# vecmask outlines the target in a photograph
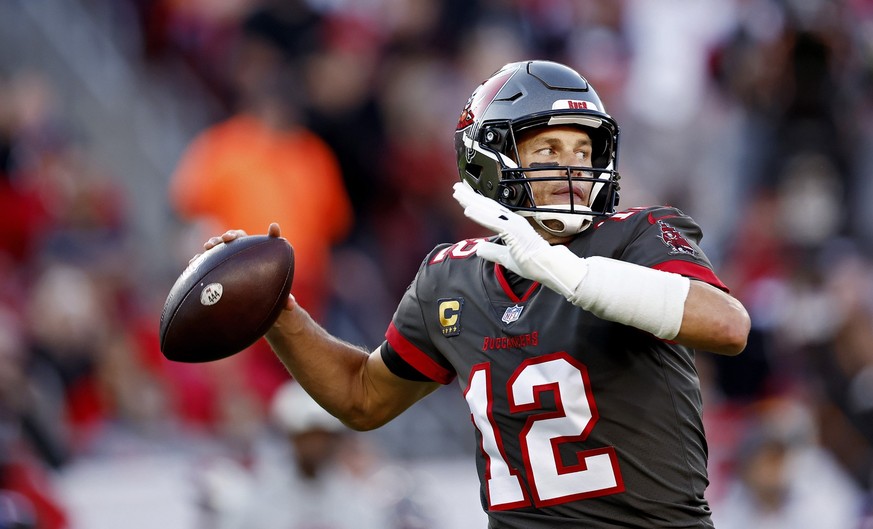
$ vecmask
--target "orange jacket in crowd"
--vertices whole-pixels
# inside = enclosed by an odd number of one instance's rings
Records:
[[[352,220],[351,205],[335,155],[326,142],[302,127],[282,131],[267,127],[251,115],[241,114],[213,126],[199,135],[186,150],[172,180],[170,192],[173,205],[180,216],[186,219],[209,218],[214,221],[219,234],[228,229],[242,229],[251,234],[265,234],[270,222],[279,222],[284,236],[295,249],[295,274],[292,291],[303,306],[317,317],[323,313],[328,296],[328,280],[330,249],[348,234]]]

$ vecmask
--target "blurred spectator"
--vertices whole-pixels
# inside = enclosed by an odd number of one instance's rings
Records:
[[[804,321],[808,332],[800,333],[804,323],[798,324],[793,335],[799,338],[801,349],[808,357],[809,369],[817,375],[812,380],[817,380],[823,393],[822,401],[828,412],[823,414],[822,435],[823,442],[859,484],[869,490],[873,487],[873,262],[863,259],[854,247],[845,241],[837,241],[824,248],[818,260],[823,276],[819,293],[818,311],[808,309],[808,316]],[[820,321],[818,328],[824,330],[823,335],[815,335],[813,321]],[[807,307],[814,304],[806,301]]]
[[[265,232],[271,222],[280,222],[285,236],[296,250],[294,293],[313,313],[323,316],[328,298],[326,294],[331,248],[348,234],[351,222],[351,207],[335,155],[323,141],[303,126],[300,103],[305,95],[297,67],[288,59],[287,44],[278,39],[298,29],[292,26],[283,26],[284,21],[278,13],[258,13],[249,19],[234,60],[234,78],[239,97],[239,111],[228,119],[209,128],[192,142],[179,164],[171,185],[171,200],[180,216],[191,221],[207,219],[211,224],[203,233],[220,233],[235,226],[252,234]]]
[[[307,121],[312,130],[327,142],[336,155],[351,199],[356,218],[353,237],[363,223],[365,213],[372,208],[372,201],[382,195],[383,181],[383,164],[380,159],[385,140],[384,117],[378,104],[376,91],[372,88],[380,81],[381,46],[384,40],[373,21],[344,12],[325,15],[319,31],[321,45],[302,57],[302,80],[306,83],[307,101]]]
[[[109,328],[107,308],[94,280],[82,269],[62,264],[52,264],[36,277],[27,312],[27,325],[30,338],[30,378],[44,393],[67,427],[71,442],[79,449],[84,449],[105,419],[104,401],[100,398],[97,380],[97,374]]]
[[[39,170],[43,160],[50,158],[59,141],[60,131],[54,111],[55,99],[44,75],[36,71],[16,72],[7,80],[0,81],[0,164],[0,254],[4,254],[19,263],[25,262],[38,247],[40,231],[48,225],[51,213],[47,203],[47,187],[40,180]]]
[[[202,79],[207,90],[227,108],[231,108],[234,95],[227,74],[227,57],[232,51],[235,40],[239,36],[240,22],[248,12],[261,3],[261,0],[237,0],[221,1],[199,0],[136,0],[132,3],[139,11],[144,42],[142,51],[147,60],[158,61],[172,59],[181,59],[190,71]]]
[[[798,402],[790,400],[774,400],[761,403],[736,451],[736,476],[723,497],[713,502],[713,520],[719,529],[848,529],[860,526],[863,498],[861,490],[835,462],[830,454],[818,445],[816,427],[811,414]]]
[[[843,81],[862,72],[851,72],[858,52],[864,53],[863,48],[853,48],[853,35],[842,27],[845,17],[852,17],[853,2],[791,1],[782,3],[763,0],[737,3],[737,20],[732,32],[713,53],[713,64],[717,80],[746,113],[745,134],[749,135],[742,178],[755,188],[778,189],[790,200],[802,200],[817,210],[800,209],[807,222],[798,226],[787,225],[786,229],[803,231],[811,218],[820,223],[818,231],[826,236],[845,232],[853,213],[840,207],[855,192],[851,165],[861,126],[852,115],[859,100],[854,90],[861,77],[856,77],[851,84]],[[812,188],[817,186],[823,193],[817,197]],[[821,236],[816,240],[803,242],[822,242]]]
[[[456,179],[453,148],[445,138],[444,130],[450,130],[450,122],[456,120],[456,109],[445,99],[450,92],[432,92],[430,87],[445,86],[451,83],[453,76],[447,65],[433,55],[396,57],[383,71],[387,81],[379,93],[386,125],[386,144],[379,155],[382,162],[385,184],[371,203],[371,221],[375,230],[373,243],[377,243],[392,299],[398,299],[408,285],[408,278],[417,270],[423,250],[441,241],[453,240],[457,208],[448,195],[435,194],[434,190],[447,186]],[[427,97],[426,104],[422,104],[421,97]]]
[[[20,322],[12,314],[0,305],[0,527],[28,529],[63,529],[68,527],[67,513],[51,485],[51,471],[67,463],[69,454],[65,439],[59,428],[55,409],[27,373],[27,349]]]
[[[283,441],[276,445],[261,445],[250,470],[229,459],[218,460],[208,467],[201,479],[205,519],[204,527],[219,529],[424,529],[424,525],[398,525],[389,499],[396,502],[396,498],[384,497],[389,488],[374,486],[370,476],[357,476],[354,464],[359,460],[365,461],[370,453],[350,450],[350,431],[309,397],[296,382],[290,380],[277,391],[271,407],[271,423]],[[404,510],[404,523],[417,519]],[[371,462],[364,462],[369,474]]]

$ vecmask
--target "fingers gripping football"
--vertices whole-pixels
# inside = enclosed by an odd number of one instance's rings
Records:
[[[283,309],[289,306],[289,297],[294,271],[294,255],[292,246],[284,239],[273,236],[246,236],[242,231],[234,230],[211,239],[204,245],[205,251],[192,261],[179,277],[167,296],[160,322],[160,349],[168,359],[183,362],[206,362],[220,359],[240,352],[259,339],[275,323]]]

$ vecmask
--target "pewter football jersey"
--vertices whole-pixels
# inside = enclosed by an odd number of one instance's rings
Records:
[[[401,302],[388,329],[381,353],[394,372],[408,378],[430,379],[447,385],[456,379],[469,406],[478,444],[477,461],[483,506],[489,516],[490,528],[618,527],[667,528],[712,527],[704,491],[707,485],[707,450],[701,417],[702,404],[692,350],[636,329],[597,318],[544,286],[517,277],[475,254],[478,238],[436,248],[425,260]],[[567,244],[577,256],[605,256],[684,275],[725,289],[698,245],[702,232],[692,219],[673,208],[628,209],[602,221]]]

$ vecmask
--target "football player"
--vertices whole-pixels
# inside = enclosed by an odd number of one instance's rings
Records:
[[[744,350],[750,325],[748,313],[721,282],[699,246],[702,231],[693,220],[674,207],[649,207],[615,211],[619,198],[617,162],[620,130],[587,80],[564,65],[543,60],[507,64],[476,89],[461,114],[455,135],[460,180],[453,193],[467,216],[492,232],[490,237],[440,245],[426,256],[388,326],[384,343],[370,353],[327,334],[290,296],[286,309],[266,336],[274,351],[304,388],[326,409],[356,430],[379,428],[443,384],[456,383],[467,401],[476,432],[481,498],[491,528],[620,527],[712,528],[707,499],[707,448],[701,416],[701,394],[694,359],[696,350],[734,356]],[[237,230],[207,241],[206,248],[245,234]],[[278,237],[281,229],[274,223],[268,233]]]

